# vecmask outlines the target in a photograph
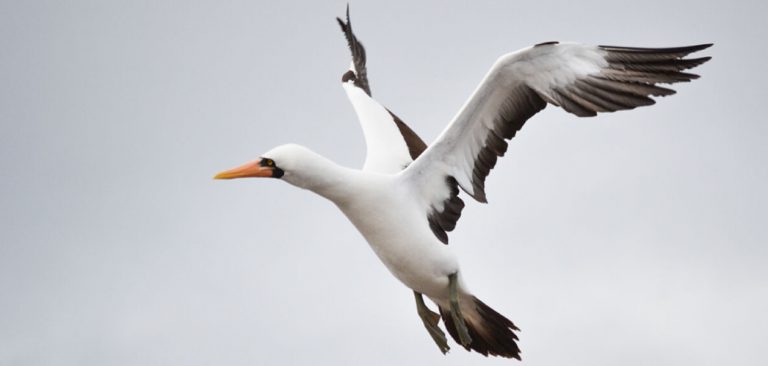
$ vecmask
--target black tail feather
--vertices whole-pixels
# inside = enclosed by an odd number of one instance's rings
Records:
[[[469,334],[472,339],[471,343],[464,347],[468,350],[473,350],[485,356],[497,356],[521,360],[520,354],[520,350],[516,342],[518,338],[514,331],[519,331],[512,321],[500,314],[478,299],[473,297],[473,301],[476,311],[480,316],[480,320],[475,320],[465,319]],[[447,330],[456,342],[460,344],[458,333],[451,317],[450,311],[440,307],[440,313]]]

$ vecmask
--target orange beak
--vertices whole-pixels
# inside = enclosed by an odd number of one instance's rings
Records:
[[[273,177],[273,169],[270,167],[261,166],[261,160],[256,161],[247,163],[241,166],[229,170],[223,171],[214,176],[214,179],[230,179],[252,177]]]

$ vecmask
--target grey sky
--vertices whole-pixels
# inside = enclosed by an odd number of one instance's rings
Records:
[[[332,203],[276,180],[212,181],[211,176],[287,141],[303,144],[342,164],[359,167],[365,154],[361,130],[339,83],[350,57],[334,17],[343,14],[345,2],[2,1],[0,9],[0,365],[276,365],[511,364],[462,351],[454,342],[450,354],[442,357],[419,322],[410,291],[395,280]],[[488,180],[489,205],[470,203],[451,238],[470,287],[483,300],[520,325],[524,365],[767,365],[763,344],[768,323],[768,236],[766,232],[768,171],[765,118],[766,2],[756,1],[648,1],[623,3],[589,1],[353,2],[353,27],[367,48],[372,93],[430,142],[447,123],[499,55],[542,41],[561,40],[633,46],[674,46],[710,42],[712,61],[695,70],[703,76],[652,107],[581,120],[551,107],[530,120]]]

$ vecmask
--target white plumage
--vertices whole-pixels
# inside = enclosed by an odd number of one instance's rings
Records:
[[[408,152],[408,148],[400,132],[392,121],[392,115],[381,105],[352,83],[343,83],[344,89],[358,116],[367,144],[366,158],[362,169],[368,171],[393,174],[398,172],[411,163],[412,159]]]
[[[454,339],[466,348],[488,355],[519,358],[514,324],[474,297],[463,283],[457,258],[448,245],[447,232],[453,230],[464,206],[459,194],[459,188],[478,201],[485,202],[485,179],[507,147],[507,143],[529,118],[549,104],[557,105],[574,114],[584,116],[653,104],[652,96],[672,95],[674,91],[655,84],[693,80],[698,76],[681,72],[705,62],[710,58],[684,59],[686,55],[711,46],[707,45],[657,49],[596,46],[550,42],[537,45],[500,57],[452,121],[429,147],[406,125],[371,97],[365,66],[365,51],[352,32],[347,12],[347,22],[338,19],[353,54],[353,66],[342,78],[344,88],[360,120],[367,146],[366,159],[362,170],[342,167],[304,147],[296,145],[284,145],[268,151],[255,161],[219,174],[215,178],[268,177],[280,178],[295,186],[313,191],[335,203],[362,234],[389,271],[415,293],[420,317],[442,352],[449,350],[444,335],[437,325],[440,317]],[[434,314],[420,303],[421,293],[427,296],[440,307],[440,315]]]

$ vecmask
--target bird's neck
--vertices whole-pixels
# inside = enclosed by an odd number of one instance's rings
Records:
[[[284,176],[284,180],[297,187],[309,190],[330,200],[338,204],[342,203],[349,198],[350,191],[355,181],[355,176],[359,171],[342,166],[314,152],[307,151],[302,159],[301,166]]]

